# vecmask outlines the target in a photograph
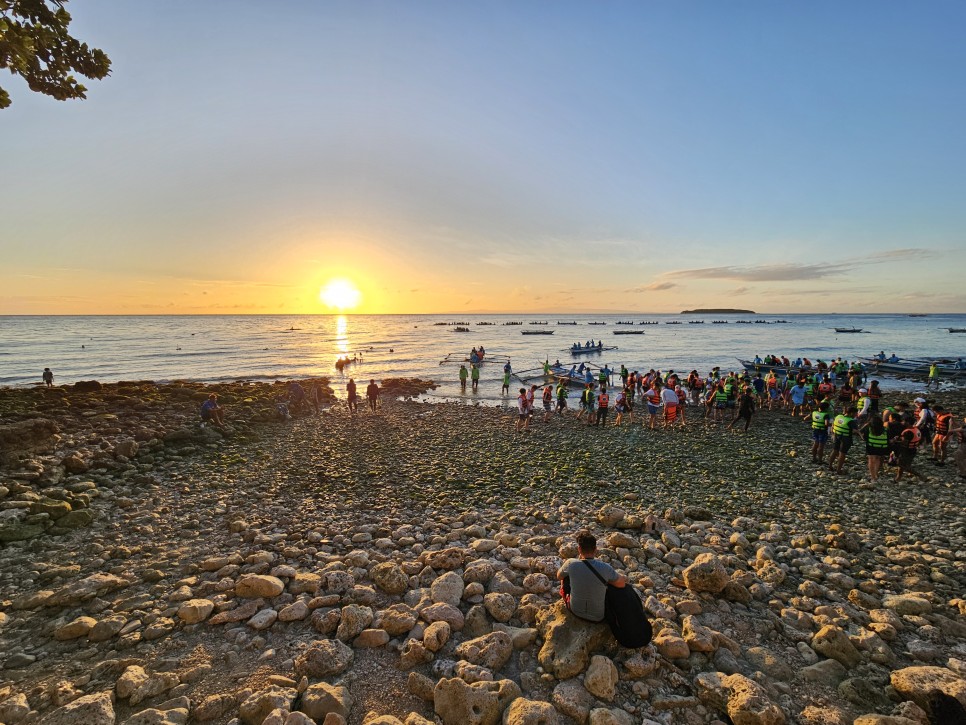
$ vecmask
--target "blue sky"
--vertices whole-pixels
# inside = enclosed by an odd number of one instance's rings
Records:
[[[29,94],[18,79],[2,77],[15,105],[0,114],[4,128],[0,242],[5,260],[0,312],[319,312],[318,289],[333,277],[347,277],[363,291],[363,310],[381,312],[613,310],[662,312],[697,306],[746,307],[763,311],[966,311],[961,278],[966,260],[966,44],[962,43],[966,6],[961,3],[576,2],[470,3],[436,2],[119,2],[71,0],[75,33],[111,55],[112,77],[88,83],[89,99],[64,103]]]

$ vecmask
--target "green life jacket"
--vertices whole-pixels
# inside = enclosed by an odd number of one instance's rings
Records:
[[[828,413],[820,411],[814,411],[811,416],[812,426],[812,430],[824,430],[827,426]]]
[[[833,422],[833,433],[839,436],[851,437],[852,430],[850,424],[853,420],[853,418],[841,414],[836,416]]]
[[[867,435],[867,443],[870,448],[886,450],[888,447],[888,435],[885,430],[880,434],[875,434],[869,431]]]

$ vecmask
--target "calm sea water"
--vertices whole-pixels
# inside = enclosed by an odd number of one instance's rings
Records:
[[[656,315],[594,315],[549,317],[489,315],[275,315],[271,316],[104,316],[0,317],[0,385],[19,386],[39,383],[43,367],[51,367],[58,385],[92,378],[105,382],[124,380],[273,380],[328,375],[341,393],[348,378],[421,377],[441,384],[433,398],[459,397],[458,365],[439,365],[447,354],[465,352],[482,343],[490,356],[509,355],[515,371],[538,367],[547,358],[567,363],[581,359],[617,368],[622,363],[632,370],[708,371],[715,365],[728,369],[738,366],[737,359],[772,353],[826,360],[842,355],[851,360],[884,351],[901,357],[966,356],[966,335],[948,334],[947,327],[966,327],[966,315],[930,315],[924,318],[901,315],[781,315],[788,324],[735,324],[741,319],[775,320],[776,316],[710,315],[699,317]],[[489,403],[500,401],[500,365],[484,366],[479,394],[463,396]],[[574,340],[600,339],[620,349],[573,359],[566,349]],[[346,368],[344,376],[333,367],[336,358],[359,353],[364,361]],[[437,322],[467,322],[471,332],[459,334]],[[838,335],[832,328],[856,326],[868,333]],[[657,325],[617,326],[617,320],[658,321]],[[644,330],[644,335],[613,335],[614,330]],[[554,335],[526,336],[521,331],[552,330]],[[577,326],[556,325],[558,320],[578,322]],[[712,319],[728,319],[730,324],[712,325]],[[688,319],[704,319],[706,324],[687,324]],[[546,326],[529,325],[530,321],[548,321]],[[508,321],[523,322],[521,326],[505,326]]]

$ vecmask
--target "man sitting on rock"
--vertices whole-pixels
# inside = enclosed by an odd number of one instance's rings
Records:
[[[582,619],[593,622],[603,622],[605,615],[605,598],[608,584],[620,588],[625,586],[627,579],[609,565],[596,559],[597,549],[597,539],[587,530],[581,530],[577,534],[578,559],[570,558],[561,566],[556,578],[562,582],[561,593],[566,604],[573,614]]]
[[[217,394],[211,393],[206,401],[201,405],[201,418],[203,423],[210,422],[218,428],[224,428],[223,408],[217,404]]]

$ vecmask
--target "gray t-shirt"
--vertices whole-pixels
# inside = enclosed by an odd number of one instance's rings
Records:
[[[607,582],[613,582],[619,578],[619,574],[608,564],[596,559],[581,560],[576,558],[566,560],[560,570],[560,574],[569,577],[571,590],[570,609],[574,614],[583,619],[595,622],[603,621],[605,613],[605,605],[606,585],[599,580],[583,561],[588,561]]]

